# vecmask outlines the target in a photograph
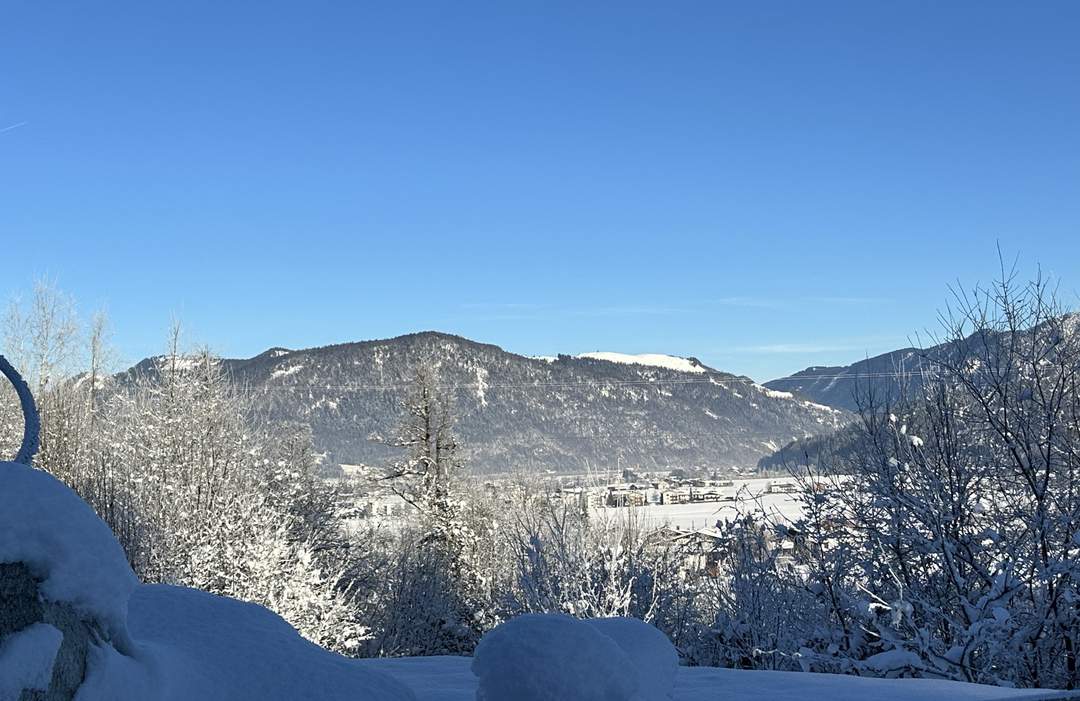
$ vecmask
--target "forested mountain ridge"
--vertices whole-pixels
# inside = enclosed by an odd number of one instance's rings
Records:
[[[1052,318],[1040,319],[1036,325],[1010,333],[1003,329],[984,329],[981,333],[961,336],[955,334],[944,342],[931,344],[923,348],[907,347],[861,360],[846,366],[812,366],[789,376],[765,382],[764,386],[777,391],[791,392],[817,403],[857,413],[859,400],[872,395],[877,403],[898,401],[907,396],[913,396],[922,385],[925,374],[957,360],[1003,354],[1007,350],[1010,340],[1021,341],[1030,336],[1058,331],[1064,334],[1072,334],[1080,330],[1080,313],[1064,313]]]
[[[654,468],[703,466],[712,469],[751,468],[760,459],[793,439],[834,429],[850,418],[848,414],[763,387],[746,378],[708,368],[695,359],[611,354],[533,358],[508,352],[496,346],[432,331],[391,338],[299,350],[272,348],[250,359],[223,359],[223,368],[241,391],[252,393],[267,420],[310,425],[315,445],[334,462],[377,464],[397,454],[383,442],[393,435],[417,363],[428,362],[436,366],[442,387],[454,398],[459,433],[467,448],[471,467],[480,471],[575,471],[624,467]],[[142,361],[124,375],[154,373],[159,358]]]
[[[789,376],[765,382],[764,386],[774,390],[790,392],[803,396],[814,402],[853,412],[858,411],[858,396],[865,396],[869,390],[879,396],[899,396],[903,389],[910,389],[918,384],[918,373],[930,366],[923,354],[939,352],[939,346],[924,351],[914,348],[904,348],[862,360],[846,366],[812,366]]]

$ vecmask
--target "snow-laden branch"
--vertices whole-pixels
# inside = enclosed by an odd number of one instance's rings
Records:
[[[30,465],[33,458],[39,448],[40,418],[33,396],[28,386],[21,376],[4,356],[0,354],[0,371],[12,383],[19,398],[24,418],[24,432],[22,444],[13,462]]]

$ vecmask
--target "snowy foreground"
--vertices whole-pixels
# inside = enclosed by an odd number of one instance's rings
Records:
[[[1036,701],[1046,699],[1080,699],[1080,694],[1005,689],[998,687],[932,680],[906,679],[887,680],[823,674],[792,672],[774,672],[682,667],[678,669],[673,696],[674,701],[1018,701]],[[405,682],[420,701],[473,701],[478,683],[470,670],[471,659],[459,657],[432,657],[367,660],[359,662],[365,667],[385,672]]]
[[[0,462],[0,565],[24,567],[36,582],[36,595],[20,598],[0,588],[5,598],[0,609],[0,701],[26,699],[25,690],[55,689],[59,678],[71,672],[73,655],[85,654],[85,675],[79,668],[76,698],[81,701],[468,701],[635,701],[776,700],[986,700],[1079,698],[1079,693],[1024,691],[928,680],[887,680],[800,673],[754,672],[704,668],[678,668],[674,648],[658,630],[633,619],[578,620],[563,616],[523,616],[499,626],[482,639],[474,658],[450,657],[356,660],[330,653],[301,638],[285,621],[265,608],[180,587],[138,584],[111,532],[73,492],[50,476],[21,464]],[[32,619],[39,602],[52,612]],[[81,632],[83,648],[74,644]]]

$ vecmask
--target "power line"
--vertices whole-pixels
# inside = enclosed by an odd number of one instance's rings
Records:
[[[718,379],[711,377],[703,378],[615,380],[605,381],[594,380],[555,382],[515,383],[492,383],[482,382],[436,386],[440,389],[447,390],[484,389],[522,389],[533,388],[554,389],[582,387],[659,386],[682,385],[755,386],[767,392],[778,392],[752,381],[743,379]],[[237,389],[254,393],[283,390],[288,391],[311,391],[316,390],[350,392],[398,391],[411,389],[412,384],[348,385],[318,385],[282,384],[257,387],[241,387]],[[799,375],[797,380],[835,380],[898,379],[912,374],[899,372],[874,372],[870,373],[822,375]]]

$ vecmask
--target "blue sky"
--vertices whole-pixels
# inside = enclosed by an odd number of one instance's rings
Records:
[[[911,333],[933,326],[951,283],[987,280],[997,271],[997,241],[1029,271],[1038,263],[1075,299],[1080,274],[1080,2],[390,3],[315,2],[54,3],[5,2],[0,23],[0,296],[20,294],[38,277],[51,276],[88,311],[104,305],[113,320],[116,346],[129,361],[161,350],[171,317],[182,319],[191,339],[230,356],[250,356],[272,345],[301,347],[436,328],[529,354],[607,350],[694,355],[716,367],[767,379],[811,365],[847,362],[905,344]]]

